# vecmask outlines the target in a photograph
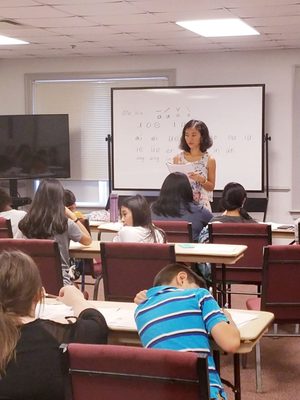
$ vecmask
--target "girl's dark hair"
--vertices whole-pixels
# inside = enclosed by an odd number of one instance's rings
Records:
[[[1,345],[0,360],[0,375],[5,374],[5,370],[8,363],[14,356],[17,343],[20,336],[20,327],[21,323],[19,318],[23,316],[29,316],[32,310],[32,306],[34,301],[38,302],[42,296],[42,283],[38,268],[31,257],[19,251],[5,251],[0,254],[0,341]]]
[[[247,194],[244,188],[241,184],[234,182],[230,182],[224,187],[220,204],[222,212],[226,210],[230,211],[234,210],[239,209],[240,214],[243,218],[249,220],[253,218],[248,214],[244,208],[244,205],[247,198]]]
[[[175,217],[179,217],[182,215],[181,212],[182,207],[191,212],[191,204],[194,200],[191,186],[189,181],[186,175],[182,173],[176,172],[168,175],[165,179],[162,185],[158,199],[151,206],[154,213],[158,215],[168,216]]]
[[[153,286],[168,285],[170,284],[173,279],[178,273],[182,271],[186,272],[187,276],[189,282],[197,284],[200,288],[205,288],[207,287],[205,281],[198,275],[193,271],[192,272],[191,268],[184,264],[178,263],[172,263],[174,264],[169,264],[165,266],[162,270],[158,272],[154,279]]]
[[[12,200],[11,197],[4,189],[0,188],[0,212],[4,211],[6,207],[11,205],[12,204]]]
[[[159,230],[164,238],[165,242],[165,233],[160,229],[154,226],[152,222],[150,207],[145,197],[141,195],[137,195],[126,198],[122,201],[122,206],[127,208],[131,211],[132,215],[133,222],[133,226],[141,226],[150,230],[150,234],[155,243],[156,241],[155,230]]]
[[[200,145],[200,149],[203,154],[205,152],[212,146],[213,142],[212,138],[210,137],[208,128],[204,122],[197,120],[191,120],[187,122],[183,128],[182,135],[180,141],[180,149],[190,153],[190,149],[186,142],[185,137],[186,130],[190,128],[194,128],[197,129],[200,134],[201,138]]]
[[[64,189],[59,180],[52,178],[42,180],[36,192],[28,212],[19,223],[19,228],[24,235],[28,238],[46,239],[52,237],[56,234],[63,234],[67,229],[67,218],[65,214],[64,197]]]

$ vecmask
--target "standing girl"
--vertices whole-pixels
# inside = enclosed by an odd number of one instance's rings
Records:
[[[215,160],[207,151],[212,145],[212,139],[209,134],[209,130],[204,122],[197,120],[191,120],[184,125],[180,143],[180,147],[183,151],[173,158],[173,164],[179,164],[192,163],[194,166],[194,171],[188,175],[189,177],[193,192],[194,200],[195,201],[200,204],[211,210],[210,202],[213,200],[213,191],[215,186],[216,166]]]

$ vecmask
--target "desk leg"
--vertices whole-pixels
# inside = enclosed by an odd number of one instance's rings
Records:
[[[235,353],[233,356],[234,358],[234,386],[235,400],[241,400],[241,388],[240,369],[240,354]]]
[[[226,265],[224,264],[222,264],[222,297],[222,305],[223,307],[227,307],[229,305],[225,304],[227,303],[226,288]]]

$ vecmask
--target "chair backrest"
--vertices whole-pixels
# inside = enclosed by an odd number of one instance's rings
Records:
[[[0,217],[0,238],[12,238],[13,236],[11,222],[10,220],[2,217]]]
[[[263,247],[272,244],[271,225],[258,223],[209,223],[208,226],[210,243],[235,244],[240,244],[248,246],[247,250],[244,255],[236,264],[226,267],[226,272],[227,280],[241,282],[260,283],[262,278],[263,256]]]
[[[184,353],[168,350],[148,349],[136,347],[113,345],[91,345],[74,343],[68,345],[69,370],[73,400],[96,400],[100,398],[112,400],[128,399],[133,400],[172,400],[176,399],[209,400],[209,389],[207,359],[207,355],[188,352]]]
[[[192,236],[192,223],[187,221],[176,221],[172,220],[172,221],[165,220],[161,221],[157,220],[153,220],[154,225],[163,230],[166,234],[167,242],[172,243],[187,243],[193,241]]]
[[[115,242],[100,242],[103,277],[104,291],[105,300],[124,301],[132,301],[137,292],[141,290],[146,289],[152,286],[155,275],[166,265],[176,261],[174,245],[168,244],[146,243],[134,243],[130,242],[125,243]]]
[[[31,256],[37,265],[41,276],[43,285],[47,293],[57,295],[60,289],[63,285],[62,270],[60,254],[58,245],[54,240],[38,239],[0,239],[0,252],[7,250],[19,250]]]
[[[300,276],[300,245],[273,245],[267,246],[264,250],[264,262],[262,288],[261,310],[273,312],[275,316],[274,322],[281,323],[300,323],[300,292],[299,288]]]

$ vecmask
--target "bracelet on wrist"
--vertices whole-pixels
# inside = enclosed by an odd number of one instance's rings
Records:
[[[205,178],[204,182],[201,184],[203,185],[207,183],[207,178]]]

